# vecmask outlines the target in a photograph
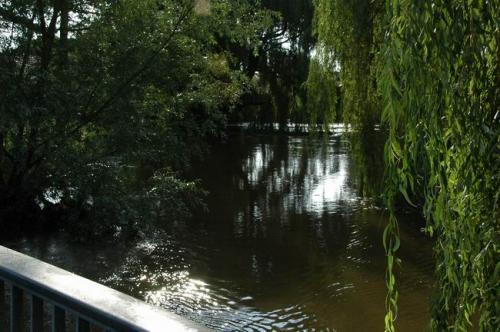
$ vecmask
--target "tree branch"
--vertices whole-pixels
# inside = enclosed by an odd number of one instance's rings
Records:
[[[42,34],[44,34],[46,31],[46,25],[44,9],[44,5],[43,0],[37,0],[36,3],[36,10],[38,13],[39,18],[40,22],[40,26]]]
[[[37,31],[35,32],[41,33],[42,31],[41,27],[33,22],[31,19],[18,15],[11,11],[0,7],[0,17],[12,23],[20,25],[32,31]]]
[[[156,50],[154,50],[150,57],[145,60],[142,65],[125,80],[111,95],[108,99],[106,99],[102,105],[92,112],[84,119],[73,128],[71,129],[64,135],[59,134],[49,138],[41,142],[35,146],[35,150],[39,149],[54,139],[66,139],[70,136],[74,135],[79,132],[82,128],[88,124],[103,111],[113,104],[114,101],[137,79],[144,74],[145,71],[152,65],[154,61],[167,46],[178,32],[179,28],[193,10],[192,6],[185,8],[184,12],[180,15],[173,27],[171,32]],[[82,113],[83,115],[90,105],[90,104],[85,105]]]

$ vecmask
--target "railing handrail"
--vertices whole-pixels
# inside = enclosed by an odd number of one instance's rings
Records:
[[[0,245],[0,278],[43,299],[77,315],[108,329],[119,331],[208,331],[208,328],[203,327],[180,316],[151,305],[120,292],[39,260],[7,248]]]

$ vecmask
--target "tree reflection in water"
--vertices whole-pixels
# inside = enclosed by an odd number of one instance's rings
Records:
[[[208,159],[194,166],[189,176],[202,179],[202,185],[211,192],[206,199],[210,212],[201,212],[190,222],[178,223],[165,221],[165,228],[137,243],[96,245],[92,248],[72,243],[62,235],[48,239],[11,240],[10,246],[184,315],[219,330],[250,330],[255,331],[317,329],[321,330],[358,331],[382,330],[385,298],[385,258],[380,239],[386,217],[372,200],[360,196],[360,186],[367,186],[356,176],[370,165],[361,163],[352,152],[355,147],[341,134],[326,139],[271,135],[253,136],[237,135],[229,137],[226,143],[215,146]],[[403,270],[400,280],[401,297],[399,319],[401,331],[421,331],[428,321],[428,298],[432,281],[433,264],[430,246],[412,222],[416,217],[407,215],[401,229]],[[377,178],[374,167],[371,178]]]

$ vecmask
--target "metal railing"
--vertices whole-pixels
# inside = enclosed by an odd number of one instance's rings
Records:
[[[29,330],[34,332],[43,331],[48,324],[53,332],[68,331],[67,316],[72,315],[75,330],[79,332],[86,332],[96,329],[110,331],[208,331],[208,329],[177,315],[153,306],[117,291],[41,261],[4,247],[0,246],[0,331],[4,330],[8,323],[8,330],[12,332],[19,332]],[[50,309],[50,323],[45,313]]]

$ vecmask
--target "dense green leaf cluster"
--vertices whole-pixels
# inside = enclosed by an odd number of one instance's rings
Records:
[[[382,21],[384,10],[383,0],[373,1],[364,0],[352,1],[331,1],[315,0],[314,31],[317,40],[310,64],[307,82],[307,111],[309,115],[310,125],[314,128],[322,124],[324,132],[332,122],[345,122],[352,129],[349,133],[356,166],[357,178],[361,195],[376,197],[381,190],[381,172],[383,160],[380,151],[384,148],[380,143],[381,133],[376,131],[381,112],[381,97],[377,87],[377,72],[380,67],[380,50],[382,38]]]
[[[500,139],[499,114],[500,78],[499,58],[500,46],[500,7],[498,1],[388,1],[388,32],[383,52],[385,61],[379,80],[385,107],[383,116],[390,129],[385,156],[389,171],[387,192],[390,204],[394,194],[399,191],[408,197],[416,188],[424,188],[425,203],[423,209],[427,222],[426,231],[435,238],[437,287],[432,313],[432,328],[439,331],[450,329],[456,331],[470,330],[474,324],[484,331],[493,331],[500,327],[499,293],[500,289],[500,229],[498,212],[500,163],[499,155]]]
[[[400,245],[395,209],[399,197],[421,206],[427,221],[426,231],[435,239],[437,288],[432,304],[432,330],[470,331],[476,324],[483,332],[499,329],[500,253],[500,231],[498,211],[500,162],[499,157],[500,137],[499,120],[500,72],[499,68],[500,8],[497,1],[430,1],[400,0],[384,1],[340,1],[316,0],[315,24],[319,47],[326,49],[338,64],[339,84],[342,90],[344,121],[359,129],[362,135],[376,122],[381,111],[387,141],[384,154],[386,167],[385,196],[390,212],[390,220],[383,239],[388,258],[386,331],[394,331],[397,314],[397,290],[394,270],[397,263],[396,253]],[[323,60],[325,70],[332,71],[332,66]],[[311,75],[317,70],[311,66]]]
[[[316,51],[315,55],[310,61],[308,77],[306,82],[307,94],[307,111],[309,115],[309,121],[312,129],[315,131],[320,123],[323,127],[323,131],[328,132],[328,125],[333,123],[341,118],[340,112],[341,108],[340,101],[340,91],[338,74],[335,69],[336,62],[331,55],[332,53],[325,50],[324,47],[316,46]]]
[[[279,0],[263,0],[261,1],[247,1],[253,11],[262,13],[267,24],[256,27],[255,34],[258,40],[250,45],[223,36],[217,40],[222,48],[231,50],[233,68],[241,70],[252,82],[251,88],[240,101],[239,112],[234,113],[230,120],[234,122],[249,121],[263,125],[269,125],[276,122],[280,124],[280,129],[285,129],[288,121],[306,123],[304,110],[306,92],[303,84],[307,77],[310,51],[314,44],[314,40],[311,34],[313,6],[310,0],[283,1]],[[239,19],[246,16],[235,12]]]
[[[352,125],[357,129],[370,128],[378,122],[380,111],[375,74],[379,60],[377,51],[380,44],[380,20],[383,9],[383,1],[330,1],[316,0],[315,5],[315,13],[314,30],[318,40],[316,57],[322,64],[327,73],[338,72],[338,84],[342,91],[342,107],[343,121]],[[319,111],[313,104],[309,112]],[[315,76],[309,76],[309,82],[314,81]],[[316,73],[311,67],[311,74]],[[327,107],[332,108],[334,104]]]
[[[68,211],[80,221],[88,222],[97,213],[106,217],[101,219],[112,225],[125,223],[137,225],[139,216],[135,197],[145,197],[144,192],[163,192],[164,201],[177,197],[170,202],[179,207],[178,211],[188,211],[182,207],[198,200],[199,191],[194,189],[194,184],[181,181],[176,174],[205,152],[209,140],[221,135],[228,113],[251,83],[248,78],[232,66],[230,50],[221,48],[216,39],[224,37],[250,47],[257,42],[256,32],[267,24],[267,13],[252,8],[247,1],[215,0],[204,4],[204,10],[200,12],[200,2],[170,0],[118,1],[100,0],[11,0],[0,3],[0,173],[0,219],[6,224],[15,220],[67,220]],[[142,200],[142,212],[155,211],[161,197],[155,193],[156,199]],[[61,218],[56,218],[54,210],[63,211]],[[57,200],[50,199],[48,192],[57,194]],[[170,213],[171,218],[177,217],[182,213]]]

